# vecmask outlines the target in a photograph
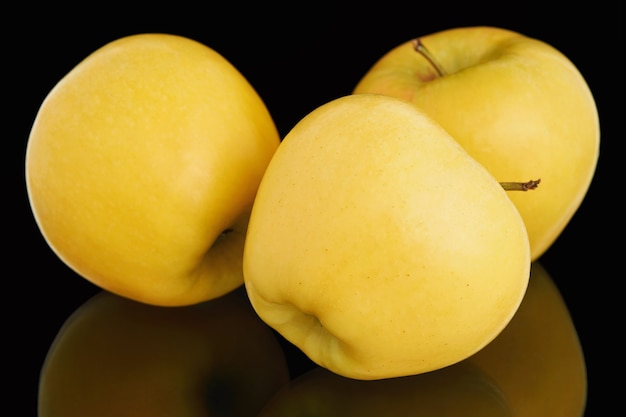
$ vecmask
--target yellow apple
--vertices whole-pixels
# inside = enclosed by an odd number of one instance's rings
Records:
[[[587,380],[585,360],[577,332],[567,307],[557,287],[549,274],[541,264],[534,262],[531,267],[531,274],[526,294],[515,316],[495,340],[467,360],[482,369],[497,382],[516,417],[583,417],[585,408],[587,393]]]
[[[289,379],[287,362],[277,338],[252,310],[244,293],[236,290],[219,298],[190,306],[164,307],[141,303],[104,291],[97,294],[74,312],[61,327],[48,352],[41,371],[38,407],[38,417],[82,417],[141,416],[160,417],[255,416],[265,404]]]
[[[502,28],[477,26],[445,30],[402,43],[384,54],[356,84],[353,93],[372,93],[389,95],[416,105],[448,131],[474,158],[482,164],[501,182],[540,179],[541,185],[531,193],[511,192],[509,196],[519,210],[528,230],[532,260],[538,259],[556,240],[578,209],[591,183],[598,159],[600,134],[597,109],[590,88],[576,66],[558,50],[542,41]]]
[[[479,369],[466,362],[462,362],[440,370],[419,375],[372,381],[356,380],[340,376],[320,367],[310,370],[279,390],[261,411],[258,417],[291,417],[296,416],[319,417],[379,417],[383,416],[398,417],[473,417],[514,417],[497,385]]]
[[[497,180],[438,125],[412,105],[388,96],[363,94],[340,97],[318,107],[296,124],[288,133],[269,164],[259,188],[251,214],[244,252],[244,279],[249,298],[260,317],[316,363],[340,375],[358,379],[376,379],[417,374],[448,366],[473,354],[494,338],[507,324],[524,296],[530,269],[528,237],[520,215]]]
[[[243,283],[241,260],[248,216],[260,179],[280,140],[274,122],[259,95],[237,69],[213,49],[188,38],[165,34],[137,34],[112,41],[89,55],[55,85],[44,100],[37,114],[29,137],[25,163],[28,195],[35,219],[45,239],[60,258],[83,277],[104,289],[143,302],[168,306],[193,304],[225,294]]]

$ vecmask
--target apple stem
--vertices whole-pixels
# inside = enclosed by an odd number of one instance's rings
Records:
[[[414,49],[426,59],[434,69],[439,77],[445,76],[446,72],[441,64],[437,60],[433,54],[425,47],[420,38],[415,38],[412,42]],[[525,182],[500,182],[500,184],[505,191],[527,191],[536,189],[541,180],[537,179],[538,180],[532,180]]]
[[[532,180],[525,182],[500,182],[500,184],[504,189],[506,191],[527,191],[536,189],[542,179],[538,179],[536,180]]]
[[[446,71],[443,69],[442,65],[438,62],[434,56],[422,43],[421,39],[417,38],[418,39],[414,39],[412,43],[415,50],[423,56],[431,65],[437,73],[440,78],[446,75]]]

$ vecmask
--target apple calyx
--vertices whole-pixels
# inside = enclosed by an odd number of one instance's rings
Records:
[[[424,46],[420,38],[417,38],[412,41],[413,48],[426,59],[432,66],[439,77],[443,77],[447,74],[443,67],[437,60],[433,54]]]
[[[500,184],[504,189],[506,191],[527,191],[536,189],[541,181],[541,178],[536,180],[532,180],[525,182],[500,182]]]

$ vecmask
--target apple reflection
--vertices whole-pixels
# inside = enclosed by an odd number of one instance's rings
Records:
[[[264,408],[259,417],[305,416],[310,417],[387,416],[391,417],[454,416],[580,417],[584,414],[587,385],[584,356],[572,319],[557,287],[543,266],[536,262],[532,264],[529,286],[519,310],[504,331],[486,347],[471,357],[454,365],[429,373],[406,377],[371,381],[364,381],[345,378],[321,368],[316,368],[304,374],[281,389]]]
[[[109,416],[172,416],[183,417],[216,416],[232,417],[239,416],[277,417],[288,416],[326,417],[375,416],[451,416],[580,417],[584,415],[587,387],[585,360],[578,336],[567,307],[555,283],[543,266],[536,262],[532,266],[528,289],[518,311],[504,331],[481,351],[461,362],[439,370],[414,376],[367,381],[345,378],[315,365],[290,380],[289,363],[281,348],[281,342],[255,314],[241,289],[215,300],[189,307],[156,307],[139,303],[105,292],[99,293],[78,309],[64,324],[50,348],[41,373],[38,417]]]
[[[256,416],[263,405],[289,378],[287,362],[277,338],[252,310],[243,293],[239,290],[214,300],[187,307],[156,307],[132,301],[104,291],[90,299],[70,316],[59,331],[48,352],[41,371],[38,408],[40,417],[158,416],[169,417],[230,416]]]
[[[468,417],[514,417],[496,383],[479,368],[470,363],[463,362],[432,372],[412,376],[375,380],[356,380],[337,375],[321,367],[317,367],[298,377],[278,392],[264,408],[258,417],[285,417],[289,416],[326,417],[367,417],[371,416],[406,417],[436,416],[441,417],[463,416]]]
[[[523,301],[512,320],[499,336],[479,352],[466,360],[477,365],[493,378],[501,388],[517,417],[579,417],[584,415],[587,395],[587,379],[585,358],[576,329],[566,304],[558,288],[547,270],[538,261],[532,264],[529,285]]]

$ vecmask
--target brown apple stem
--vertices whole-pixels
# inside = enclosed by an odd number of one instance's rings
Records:
[[[442,77],[446,75],[446,72],[443,67],[436,59],[432,53],[423,45],[422,40],[418,38],[413,40],[413,45],[414,49],[424,57],[431,65],[435,70],[439,77]]]
[[[446,72],[441,64],[437,60],[433,54],[425,47],[420,38],[415,38],[412,42],[414,49],[426,59],[434,69],[439,77],[445,76]],[[525,182],[500,182],[500,184],[505,191],[527,191],[536,189],[541,180],[537,179],[538,180],[532,180]]]
[[[527,191],[536,189],[540,183],[541,179],[531,180],[527,182],[500,182],[500,184],[504,189],[506,191]]]

